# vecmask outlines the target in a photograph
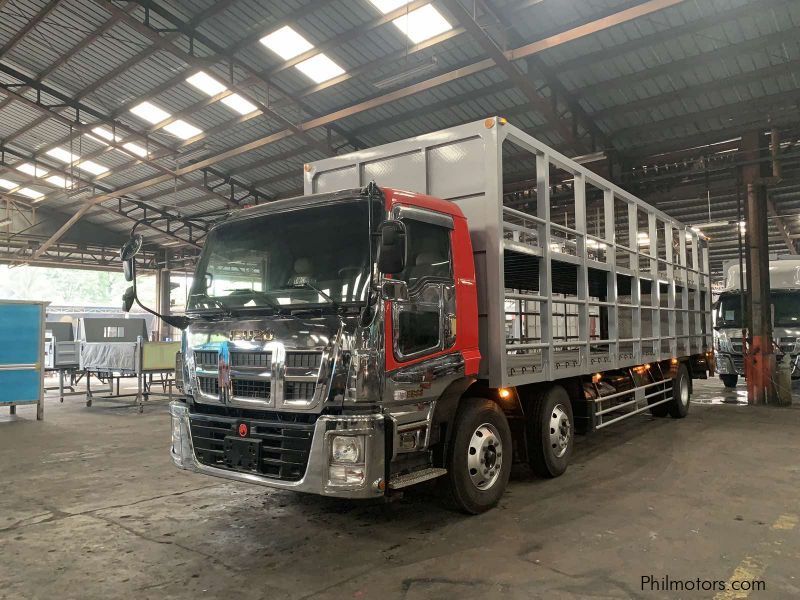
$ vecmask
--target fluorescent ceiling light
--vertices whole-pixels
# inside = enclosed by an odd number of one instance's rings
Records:
[[[107,129],[102,127],[97,127],[92,129],[94,133],[108,141],[119,142],[123,139],[121,136],[115,135]],[[122,144],[122,147],[134,154],[140,157],[148,157],[148,151],[140,145],[132,142]],[[98,140],[92,136],[87,136],[103,144],[108,145],[102,140]]]
[[[437,9],[430,4],[428,4],[396,19],[393,22],[395,26],[415,43],[420,43],[437,35],[452,29],[452,25],[447,21]]]
[[[222,99],[221,102],[230,108],[242,115],[251,113],[257,110],[256,106],[238,94],[235,93]]]
[[[294,29],[287,25],[260,39],[260,42],[265,46],[285,60],[289,60],[312,49],[314,46]]]
[[[209,96],[215,96],[227,90],[227,87],[206,73],[202,71],[186,79],[186,81]],[[242,115],[248,114],[257,110],[257,107],[239,94],[234,93],[221,99],[222,103]]]
[[[228,89],[227,87],[211,76],[203,71],[197,73],[186,79],[187,82],[200,91],[209,96],[214,96]]]
[[[12,224],[12,220],[10,218],[7,218],[0,220],[0,227],[3,227],[8,226]]]
[[[77,165],[77,168],[88,172],[95,175],[99,175],[104,173],[108,171],[108,168],[92,161],[86,160]]]
[[[67,179],[57,175],[52,176],[48,177],[47,176],[46,181],[58,187],[64,188],[72,186],[70,185],[72,184],[68,182]]]
[[[130,142],[123,144],[123,148],[124,148],[132,153],[141,157],[147,157],[148,151],[143,147],[138,144]]]
[[[80,156],[73,154],[62,148],[57,147],[46,151],[46,154],[66,163],[71,163],[77,161]]]
[[[164,130],[184,140],[194,137],[202,133],[202,130],[182,120],[179,119],[163,127]]]
[[[115,136],[112,132],[105,128],[101,127],[96,127],[91,130],[98,136],[108,141],[119,141],[119,136]]]
[[[5,179],[0,179],[0,188],[2,188],[8,190],[13,189],[19,186],[19,184]]]
[[[30,188],[22,188],[16,191],[18,193],[25,196],[30,198],[36,200],[43,198],[44,194]]]
[[[394,10],[411,2],[411,0],[369,0],[382,14],[386,14]]]
[[[24,163],[14,167],[18,170],[29,175],[36,177],[44,177],[48,172],[47,170],[37,166],[31,163]]]
[[[308,59],[297,64],[296,68],[302,72],[316,83],[322,83],[345,72],[341,67],[324,54],[320,53]]]
[[[156,124],[168,119],[171,115],[162,109],[147,101],[145,101],[130,109],[130,112],[142,119],[152,124]]]

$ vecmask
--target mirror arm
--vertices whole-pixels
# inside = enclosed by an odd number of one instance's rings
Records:
[[[132,278],[134,300],[137,305],[145,311],[157,317],[169,325],[185,331],[191,321],[186,316],[165,316],[153,310],[142,304],[138,297],[138,294],[136,282],[136,270],[135,261],[134,259],[132,268],[133,280]]]

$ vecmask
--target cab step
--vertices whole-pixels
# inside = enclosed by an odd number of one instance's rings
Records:
[[[441,468],[428,468],[393,477],[389,483],[389,489],[394,490],[400,489],[442,476],[447,473],[447,469]]]

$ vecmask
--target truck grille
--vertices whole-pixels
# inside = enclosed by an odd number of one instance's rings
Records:
[[[315,415],[295,415],[273,413],[264,413],[268,419],[262,420],[241,419],[212,415],[190,415],[191,436],[196,458],[201,463],[209,466],[231,470],[224,463],[224,441],[226,436],[235,436],[237,424],[242,421],[246,422],[250,429],[250,438],[261,440],[261,455],[257,472],[265,476],[288,481],[296,481],[302,478],[306,469],[313,436]]]
[[[231,366],[236,367],[257,367],[268,368],[271,363],[271,352],[233,352],[231,355]]]
[[[740,373],[744,373],[744,359],[742,355],[737,355],[735,354],[730,356],[735,370]]]
[[[205,366],[218,367],[218,351],[195,351],[194,356],[196,365],[201,366]]]
[[[312,398],[315,390],[315,383],[311,382],[286,381],[284,385],[284,395],[286,400],[308,400]]]
[[[250,380],[234,379],[232,382],[232,394],[237,397],[252,398],[269,399],[271,390],[271,382],[264,380]]]
[[[319,352],[287,352],[285,360],[285,366],[288,368],[304,368],[317,369],[321,366],[322,354]]]
[[[782,337],[778,339],[778,345],[781,353],[786,354],[793,354],[795,350],[796,342],[796,338],[792,337]]]
[[[200,390],[203,394],[215,396],[219,397],[219,385],[218,381],[216,377],[212,377],[198,376],[197,379]]]

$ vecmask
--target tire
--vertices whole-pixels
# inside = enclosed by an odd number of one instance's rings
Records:
[[[688,414],[690,405],[691,387],[691,379],[686,365],[682,363],[679,367],[673,382],[672,398],[670,402],[665,403],[669,413],[674,418],[685,418]]]
[[[477,398],[466,398],[461,400],[454,422],[454,432],[449,445],[447,456],[447,472],[446,480],[450,504],[468,514],[480,514],[496,506],[505,491],[510,475],[513,455],[511,431],[504,413],[497,404],[489,400]]]
[[[731,389],[735,388],[738,382],[738,374],[721,374],[720,378],[725,388]]]
[[[546,478],[553,478],[562,475],[566,470],[570,460],[574,444],[574,421],[570,398],[566,390],[557,384],[548,389],[535,401],[527,423],[527,438],[529,465],[536,475]]]
[[[670,415],[669,408],[669,402],[664,403],[654,406],[650,406],[649,411],[652,416],[659,418],[664,418]],[[657,397],[649,400],[651,402],[658,401]]]

